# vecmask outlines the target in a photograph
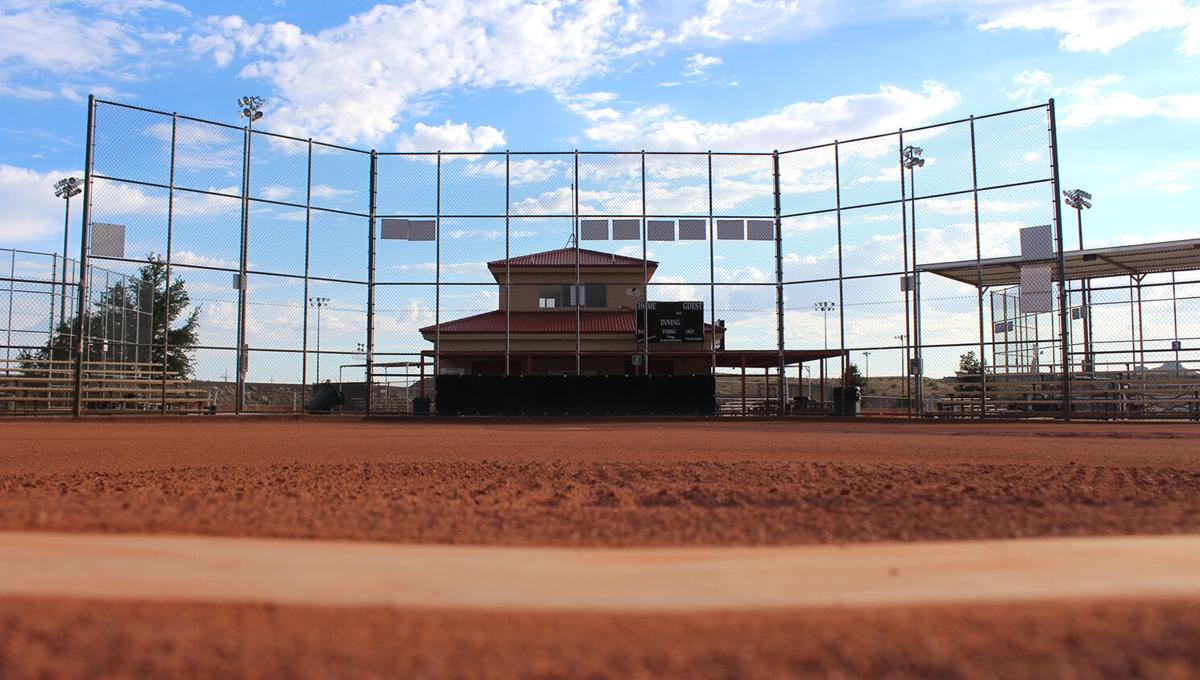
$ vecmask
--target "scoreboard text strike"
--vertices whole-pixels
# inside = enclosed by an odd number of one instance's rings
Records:
[[[650,301],[637,303],[637,341],[642,342],[645,338],[645,323],[649,328],[649,342],[704,342],[703,327],[704,323],[703,301]]]

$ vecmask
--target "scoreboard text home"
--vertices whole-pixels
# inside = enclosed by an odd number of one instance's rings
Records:
[[[646,326],[650,327],[649,341],[667,343],[704,342],[704,307],[701,301],[650,301],[637,303],[637,342],[644,342],[646,338]]]

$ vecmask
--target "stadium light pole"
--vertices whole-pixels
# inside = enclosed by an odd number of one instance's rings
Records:
[[[1094,366],[1094,360],[1092,354],[1090,331],[1091,324],[1090,313],[1090,280],[1084,279],[1081,283],[1081,302],[1083,309],[1081,316],[1084,340],[1084,371],[1090,371]],[[1081,252],[1084,248],[1082,225],[1082,210],[1092,208],[1092,194],[1079,188],[1063,191],[1065,203],[1077,211],[1078,245]]]
[[[915,213],[916,200],[915,187],[915,168],[924,166],[925,160],[922,156],[924,150],[920,147],[909,145],[902,150],[902,164],[909,172],[910,202],[910,218],[912,233],[912,253],[913,277],[912,281],[913,297],[913,318],[912,343],[917,371],[909,371],[916,374],[914,393],[917,403],[917,415],[923,414],[921,377],[923,373],[921,354],[920,309],[920,281],[917,266],[917,233]]]
[[[248,230],[250,175],[251,164],[250,155],[253,122],[262,118],[265,100],[256,96],[245,96],[238,99],[240,115],[246,119],[244,146],[242,200],[242,217],[238,283],[239,291],[237,376],[238,382],[236,412],[241,413],[245,405],[245,380],[248,367],[248,349],[246,345],[246,324],[247,306]]]
[[[310,297],[308,301],[310,306],[316,308],[317,312],[316,343],[316,383],[320,384],[320,364],[321,352],[320,348],[321,326],[321,308],[328,306],[329,301],[329,297]]]
[[[82,192],[83,181],[75,177],[68,177],[59,180],[54,185],[55,196],[64,199],[65,204],[62,273],[62,282],[60,316],[60,326],[65,322],[68,250],[70,203],[70,199]]]
[[[869,363],[870,351],[864,351],[865,367],[865,380],[867,384],[866,386],[869,386],[869,375],[870,377],[869,368]]]
[[[828,350],[828,333],[827,324],[828,312],[836,310],[836,303],[831,301],[819,301],[814,303],[813,307],[814,311],[822,312],[823,316],[824,334],[824,349]],[[821,360],[822,366],[822,376],[824,376],[827,358],[822,356]]]
[[[823,313],[824,321],[824,348],[828,350],[828,340],[827,319],[828,313],[836,309],[836,303],[831,301],[820,301],[813,304],[814,311],[818,311]]]

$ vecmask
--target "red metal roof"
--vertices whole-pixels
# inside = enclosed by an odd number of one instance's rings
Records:
[[[575,333],[575,310],[571,310],[513,311],[509,314],[511,333]],[[600,333],[634,333],[636,329],[636,316],[632,310],[580,310],[580,332],[585,334]],[[505,312],[500,309],[480,314],[440,323],[440,333],[496,333],[501,334],[505,332]],[[434,333],[437,326],[430,326],[420,329],[422,333]]]
[[[574,247],[552,250],[509,258],[509,267],[574,267],[576,263]],[[625,267],[641,267],[643,259],[610,253],[579,248],[579,263],[581,267],[602,267],[606,266]],[[506,261],[502,259],[487,263],[490,268],[502,268]],[[655,269],[658,263],[647,259],[648,268]]]

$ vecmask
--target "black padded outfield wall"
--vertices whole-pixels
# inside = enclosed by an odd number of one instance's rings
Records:
[[[440,375],[436,379],[436,410],[438,415],[688,415],[713,415],[715,411],[715,378],[711,376],[474,376]]]

